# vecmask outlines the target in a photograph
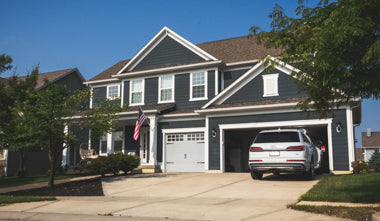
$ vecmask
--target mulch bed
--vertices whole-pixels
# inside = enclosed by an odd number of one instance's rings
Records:
[[[101,179],[99,176],[98,178],[69,182],[55,185],[54,188],[50,188],[46,187],[32,189],[12,192],[5,193],[1,195],[25,196],[104,196],[102,188]]]

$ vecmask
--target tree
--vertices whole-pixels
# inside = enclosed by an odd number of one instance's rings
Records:
[[[371,156],[371,157],[368,162],[368,166],[370,169],[374,169],[375,172],[380,172],[380,152],[378,148],[376,148]]]
[[[15,103],[19,103],[30,99],[35,90],[34,90],[37,83],[38,73],[38,65],[25,79],[21,80],[15,75],[7,79],[6,83],[0,85],[0,130],[0,150],[8,149],[11,151],[19,151],[20,160],[19,169],[19,175],[24,175],[24,147],[21,143],[25,142],[17,137],[18,133],[15,124],[16,119],[12,112],[12,108],[14,107]],[[12,58],[3,54],[0,57],[0,74],[7,70],[11,70],[12,66]]]
[[[257,27],[250,27],[250,36],[260,32],[257,36],[258,41],[268,47],[282,48],[283,52],[280,59],[286,63],[292,63],[301,71],[292,73],[299,79],[299,89],[307,93],[308,98],[298,105],[303,109],[314,108],[324,116],[333,108],[346,103],[354,98],[369,98],[380,99],[380,93],[380,0],[339,0],[335,1],[321,0],[315,8],[306,7],[303,0],[300,0],[296,12],[298,18],[288,17],[281,6],[276,5],[269,17],[272,18],[272,30],[268,32],[262,31]]]
[[[53,188],[56,168],[57,163],[61,156],[63,150],[77,141],[76,136],[73,131],[67,130],[67,127],[74,125],[85,130],[92,129],[92,137],[112,131],[119,116],[115,114],[121,111],[121,107],[113,102],[108,100],[100,104],[98,108],[89,109],[88,105],[91,93],[89,89],[78,91],[72,95],[63,86],[45,81],[45,89],[36,92],[32,101],[28,100],[16,104],[13,113],[17,118],[18,138],[29,142],[23,144],[28,147],[41,147],[42,150],[47,150],[49,157],[49,179],[48,186]]]
[[[10,70],[12,67],[11,62],[12,64],[12,59],[11,57],[4,54],[1,54],[0,57],[0,74],[7,70]]]

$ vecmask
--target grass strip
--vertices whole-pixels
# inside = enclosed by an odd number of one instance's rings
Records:
[[[0,188],[4,188],[8,187],[17,186],[28,184],[38,183],[43,182],[47,182],[48,180],[48,176],[46,175],[38,175],[34,176],[19,177],[15,176],[5,177],[0,177]],[[57,175],[55,176],[55,180],[65,179],[69,178],[78,177],[78,175],[67,174],[63,174],[61,175]]]
[[[56,197],[52,197],[50,196],[46,197],[36,196],[14,196],[0,195],[0,205],[5,205],[15,203],[31,202],[42,201],[51,201],[56,200]]]
[[[299,201],[318,201],[341,202],[364,203],[380,203],[380,173],[372,173],[368,174],[354,174],[322,177],[318,183],[311,189],[300,197]]]
[[[327,215],[335,217],[347,218],[360,221],[371,220],[372,215],[376,212],[380,212],[380,207],[345,207],[323,206],[318,206],[302,205],[290,204],[286,206],[292,209],[309,212],[314,213]]]

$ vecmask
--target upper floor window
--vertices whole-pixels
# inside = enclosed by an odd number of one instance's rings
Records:
[[[207,99],[207,72],[205,71],[200,71],[198,72],[193,72],[191,73],[190,86],[190,100],[202,100]]]
[[[268,74],[266,75],[262,75],[263,79],[263,96],[265,97],[274,96],[278,96],[278,80],[279,74]]]
[[[142,79],[139,79],[135,80],[131,80],[130,83],[130,105],[142,105],[144,102],[144,80]]]
[[[111,86],[107,86],[107,98],[110,99],[114,99],[118,97],[119,97],[119,87],[120,89],[119,85],[109,85]]]
[[[165,76],[161,76],[159,79],[159,101],[160,103],[167,102],[173,102],[174,100],[174,76],[172,75],[169,75]]]

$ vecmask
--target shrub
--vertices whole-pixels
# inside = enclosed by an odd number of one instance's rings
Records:
[[[356,174],[364,174],[368,173],[368,166],[366,162],[360,161],[355,161],[351,163],[351,165],[353,169],[353,173]]]
[[[139,164],[139,159],[137,156],[133,156],[124,154],[121,152],[116,152],[118,153],[110,154],[107,156],[101,156],[95,159],[90,159],[84,162],[86,169],[87,169],[92,172],[97,174],[101,174],[103,176],[107,173],[111,173],[115,175],[117,175],[121,169],[124,173],[126,173],[132,170],[138,166]]]
[[[376,148],[373,154],[372,154],[370,159],[368,163],[368,167],[371,169],[374,169],[375,172],[380,172],[380,152],[378,148]]]
[[[87,169],[93,173],[100,174],[103,176],[107,173],[111,172],[110,171],[110,167],[107,165],[106,158],[108,157],[102,156],[97,157],[99,158],[93,159],[88,159],[86,162],[86,166],[85,164],[86,169]]]
[[[133,170],[133,169],[138,167],[140,160],[138,156],[127,155],[123,155],[120,159],[120,163],[119,168],[125,173],[126,173]]]

